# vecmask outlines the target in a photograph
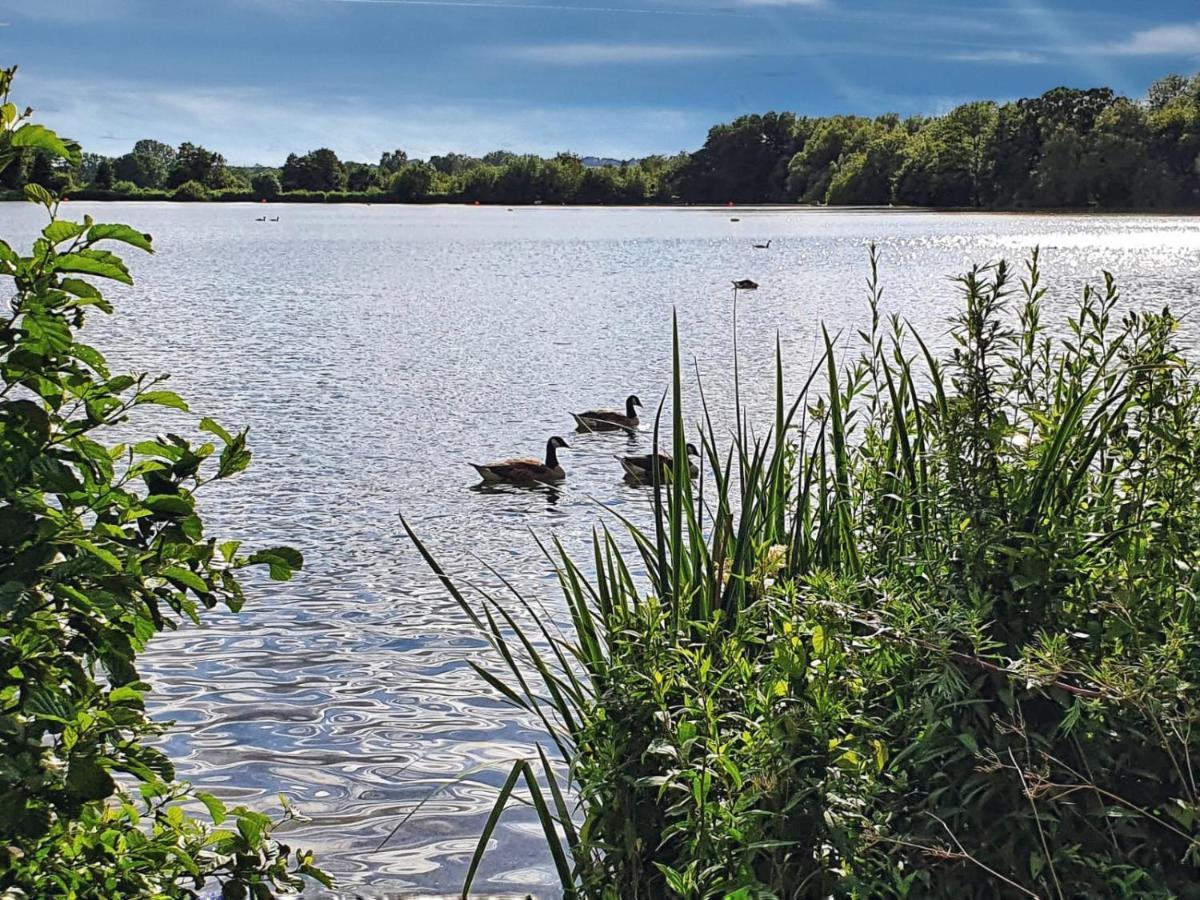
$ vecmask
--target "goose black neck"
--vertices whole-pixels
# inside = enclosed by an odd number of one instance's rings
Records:
[[[557,448],[552,438],[547,442],[546,451],[545,463],[547,467],[552,469],[558,467]]]
[[[626,416],[631,419],[636,416],[634,401],[634,397],[628,397],[626,403]]]

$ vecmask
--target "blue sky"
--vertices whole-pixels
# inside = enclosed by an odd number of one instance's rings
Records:
[[[970,99],[1032,96],[1056,85],[1109,86],[1135,97],[1164,72],[1200,69],[1200,5],[1190,0],[994,0],[557,0],[106,0],[0,0],[0,61],[21,65],[15,100],[35,106],[43,120],[96,152],[119,154],[141,137],[202,143],[240,164],[278,164],[287,152],[329,146],[348,159],[376,160],[382,150],[401,146],[412,156],[497,149],[550,153],[562,150],[621,158],[698,147],[710,125],[746,113],[785,108],[803,114],[938,113]]]

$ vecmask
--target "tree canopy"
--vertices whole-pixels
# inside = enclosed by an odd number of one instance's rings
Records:
[[[562,153],[550,158],[498,149],[478,157],[452,151],[418,160],[399,147],[382,153],[377,163],[344,161],[329,147],[288,156],[280,168],[229,166],[221,154],[188,142],[176,147],[145,138],[101,169],[102,158],[88,153],[71,167],[30,150],[19,155],[0,178],[0,189],[14,190],[29,182],[57,189],[95,189],[101,198],[119,194],[131,184],[140,196],[250,200],[264,198],[428,202],[639,204],[644,203],[795,203],[993,208],[1194,208],[1200,205],[1200,76],[1170,74],[1153,83],[1143,98],[1127,99],[1106,88],[1053,88],[1042,95],[1008,102],[972,101],[939,116],[800,116],[787,111],[747,115],[711,128],[703,145],[693,153],[648,157],[623,163]],[[257,176],[274,174],[279,190]]]

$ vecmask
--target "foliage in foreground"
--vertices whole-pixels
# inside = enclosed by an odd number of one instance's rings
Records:
[[[468,887],[504,807],[518,796],[538,810],[566,894],[577,897],[1200,897],[1200,640],[1195,595],[1200,578],[1200,378],[1175,345],[1171,313],[1117,315],[1117,288],[1088,289],[1062,332],[1046,330],[1036,253],[1018,285],[1005,263],[975,269],[960,279],[965,308],[953,324],[954,349],[939,359],[899,318],[880,319],[878,279],[871,279],[872,328],[860,334],[862,352],[840,364],[833,339],[793,404],[786,408],[780,364],[775,427],[757,440],[743,417],[725,455],[705,410],[706,474],[697,486],[686,477],[677,339],[673,404],[674,478],[654,487],[654,525],[645,532],[625,523],[639,552],[629,560],[607,529],[595,537],[593,557],[581,566],[559,546],[545,549],[559,573],[574,630],[569,638],[524,598],[486,596],[480,607],[467,600],[418,541],[429,562],[498,652],[497,667],[477,671],[513,703],[538,715],[568,769],[567,783],[545,753],[514,766],[481,838]],[[631,573],[645,567],[648,593]]]
[[[228,810],[220,800],[176,781],[171,763],[151,742],[166,727],[149,719],[144,706],[149,685],[139,677],[135,658],[154,634],[220,604],[237,611],[245,600],[235,573],[248,566],[268,566],[273,579],[286,579],[303,563],[297,551],[279,547],[243,556],[236,541],[219,544],[207,537],[194,500],[199,487],[240,473],[251,462],[244,431],[233,434],[207,418],[199,426],[216,441],[197,445],[173,434],[132,443],[105,444],[104,436],[146,404],[188,410],[182,398],[161,387],[162,376],[111,374],[102,353],[76,339],[89,310],[113,311],[95,283],[98,278],[132,284],[126,265],[103,245],[118,242],[150,252],[150,237],[126,226],[60,220],[54,196],[34,184],[25,193],[48,212],[48,223],[27,257],[0,240],[0,274],[13,290],[0,325],[0,861],[0,893],[7,898],[115,898],[196,896],[203,887],[219,884],[225,898],[268,898],[303,886],[302,873],[327,882],[307,851],[293,851],[270,836],[275,823],[244,807]],[[19,112],[7,99],[13,70],[0,70],[0,170],[24,147],[76,160],[80,150]],[[184,811],[207,806],[212,825]]]

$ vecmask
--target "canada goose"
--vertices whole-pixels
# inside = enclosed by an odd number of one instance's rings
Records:
[[[626,401],[626,410],[624,414],[616,411],[604,409],[591,410],[576,414],[572,413],[577,425],[577,430],[583,432],[624,430],[631,431],[636,430],[639,424],[639,418],[634,407],[641,407],[642,403],[636,395],[630,394]]]
[[[736,223],[741,221],[740,218],[736,217],[731,217],[729,222],[733,222]]]
[[[277,216],[272,218],[268,221],[275,222],[279,222],[281,217]]]
[[[547,441],[545,463],[529,458],[515,458],[482,465],[471,463],[485,482],[507,482],[519,484],[529,484],[539,482],[556,482],[565,479],[565,472],[557,457],[557,449],[569,449],[569,445],[560,436],[554,436]]]
[[[732,282],[733,286],[735,290],[750,291],[756,290],[760,286],[752,280],[747,278],[747,279],[736,280]]]
[[[770,238],[766,243],[757,243],[753,245],[753,249],[769,249],[772,241]]]
[[[661,467],[660,480],[668,480],[671,476],[673,465],[673,460],[670,454],[659,452],[660,453],[635,456],[620,456],[616,457],[629,477],[641,481],[651,481],[653,477],[653,461],[657,458]],[[686,446],[686,456],[691,457],[699,457],[699,453],[695,445],[689,442]],[[688,466],[690,477],[696,477],[699,473],[698,467],[688,459]]]
[[[255,219],[255,221],[262,222],[268,221],[267,220],[267,219],[264,215],[263,217],[259,217]]]

